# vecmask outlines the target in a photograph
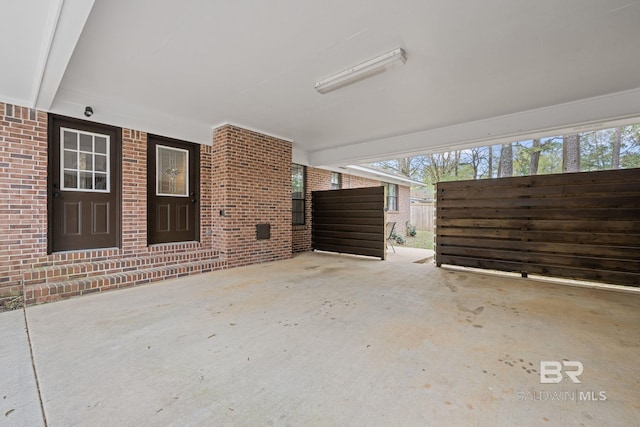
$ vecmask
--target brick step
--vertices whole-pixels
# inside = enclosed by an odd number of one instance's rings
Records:
[[[38,304],[93,293],[136,286],[158,281],[219,270],[226,268],[226,261],[215,259],[155,267],[149,266],[142,266],[134,270],[125,271],[47,283],[32,284],[24,287],[24,297],[25,305]]]
[[[65,281],[137,270],[141,268],[153,268],[207,260],[221,260],[218,251],[204,250],[200,251],[162,254],[151,254],[139,256],[128,256],[83,262],[62,263],[29,269],[23,275],[23,284],[27,286]]]

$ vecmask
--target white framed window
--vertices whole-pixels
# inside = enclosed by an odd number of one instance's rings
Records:
[[[333,190],[337,189],[341,189],[341,184],[342,178],[340,173],[336,172],[331,172],[331,189]]]
[[[188,191],[189,187],[189,150],[166,146],[156,145],[156,196],[184,197],[189,197]]]
[[[292,164],[292,225],[305,225],[305,198],[306,194],[305,181],[305,166],[297,164]]]
[[[60,128],[60,138],[62,147],[60,151],[61,185],[61,189],[67,191],[110,193],[110,135],[95,133],[68,128]]]
[[[396,184],[386,183],[384,184],[386,191],[385,208],[389,211],[398,211],[398,185]]]

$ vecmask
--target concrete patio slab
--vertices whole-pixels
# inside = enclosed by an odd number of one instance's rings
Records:
[[[387,256],[386,261],[397,263],[409,263],[413,262],[418,263],[423,263],[431,261],[435,255],[435,251],[427,249],[416,248],[400,246],[395,246],[395,253],[392,249],[387,249]]]
[[[441,269],[432,264],[398,263],[333,254],[307,253],[286,261],[228,270],[28,308],[27,313],[48,426],[177,425],[288,426],[558,425],[634,425],[640,417],[640,406],[637,395],[640,388],[640,296]],[[585,367],[576,384],[565,376],[560,383],[540,384],[540,361],[579,361]]]
[[[32,363],[23,309],[0,314],[0,426],[10,425],[15,426],[40,426],[44,425]]]

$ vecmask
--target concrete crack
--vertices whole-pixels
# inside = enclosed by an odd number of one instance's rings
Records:
[[[26,332],[28,340],[31,362],[33,372],[35,380],[38,397],[44,425],[46,427],[48,427],[48,424],[45,411],[37,372],[35,362],[32,342],[28,322],[26,310],[26,305],[23,304],[23,310],[25,325]]]

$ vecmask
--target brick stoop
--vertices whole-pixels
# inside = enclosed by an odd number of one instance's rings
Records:
[[[219,256],[219,252],[209,251],[197,251],[199,252],[130,257],[124,257],[117,259],[58,265],[48,265],[27,270],[24,274],[23,283],[23,295],[25,305],[38,304],[86,294],[141,285],[147,283],[195,274],[205,273],[226,268],[227,262]]]

